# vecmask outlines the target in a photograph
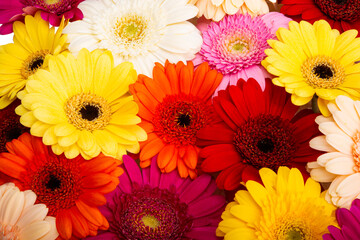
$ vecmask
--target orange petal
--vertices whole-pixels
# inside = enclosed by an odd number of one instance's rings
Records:
[[[178,160],[179,157],[177,148],[175,148],[174,153],[171,159],[168,164],[163,170],[168,173],[176,169]]]
[[[59,211],[56,217],[56,227],[61,237],[61,238],[66,239],[66,240],[71,238],[72,234],[72,225],[71,220],[69,214],[67,210],[61,210],[63,211]]]
[[[179,174],[181,178],[185,178],[188,177],[188,172],[187,168],[185,164],[181,158],[178,158],[177,165]]]
[[[83,186],[86,188],[96,188],[107,184],[112,181],[112,177],[108,174],[104,173],[96,173],[91,175],[90,175],[83,178]]]
[[[101,206],[105,204],[106,204],[106,199],[104,195],[96,191],[87,191],[85,190],[81,196],[78,198],[87,204],[90,205],[97,206]]]
[[[93,207],[86,204],[82,201],[76,201],[76,205],[78,209],[82,216],[90,222],[91,222],[96,225],[99,226],[102,224],[102,215],[97,207]]]
[[[140,159],[149,159],[157,154],[165,145],[165,144],[161,139],[157,137],[152,141],[147,143],[142,149],[140,153]]]
[[[186,153],[184,157],[183,158],[184,162],[188,168],[193,169],[195,169],[197,165],[198,157],[198,155],[196,149],[192,146],[191,145],[187,147]]]
[[[162,89],[165,94],[170,95],[172,94],[172,90],[168,79],[166,75],[165,74],[164,69],[160,68],[159,66],[155,66],[153,69],[153,81],[157,83]]]
[[[174,64],[169,64],[167,65],[166,66],[165,73],[169,81],[173,94],[177,94],[180,93],[179,88],[179,82],[176,70]]]
[[[73,208],[69,209],[71,212],[71,220],[73,228],[73,235],[74,235],[79,238],[83,238],[89,235],[89,229],[87,220],[82,216],[80,212],[76,207],[71,207]]]
[[[159,152],[159,154],[157,160],[158,167],[161,169],[166,167],[166,166],[172,158],[175,152],[175,145],[171,144],[167,145]]]

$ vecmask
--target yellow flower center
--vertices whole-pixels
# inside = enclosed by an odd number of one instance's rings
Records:
[[[360,132],[357,132],[353,138],[354,143],[352,149],[352,153],[355,165],[353,168],[355,172],[360,172]]]
[[[57,3],[61,1],[62,0],[45,0],[45,3],[49,5],[57,4]]]
[[[126,42],[138,41],[142,40],[145,34],[145,32],[147,28],[147,24],[145,18],[140,16],[134,15],[129,15],[118,19],[117,20],[114,27],[114,32],[116,36]]]
[[[324,88],[326,89],[331,88],[335,88],[343,83],[345,79],[345,71],[343,67],[337,62],[331,58],[327,56],[316,56],[306,60],[301,67],[301,71],[307,83],[314,88]]]
[[[151,215],[145,215],[141,220],[144,224],[146,226],[153,229],[158,228],[156,227],[160,226],[160,223],[157,218]]]
[[[21,75],[22,75],[24,79],[26,79],[37,71],[37,69],[41,68],[43,66],[44,60],[46,55],[50,53],[49,50],[41,50],[31,54],[23,63],[23,66],[21,70]]]
[[[110,120],[111,116],[111,109],[109,105],[106,100],[102,97],[91,93],[80,93],[68,99],[65,105],[65,112],[68,119],[70,123],[74,125],[78,129],[91,131],[105,128],[108,124]]]
[[[20,239],[19,235],[20,229],[16,226],[12,226],[5,224],[4,225],[1,221],[0,223],[0,239],[3,240],[18,240]]]
[[[230,40],[228,47],[227,46],[229,52],[233,53],[237,53],[248,52],[249,50],[249,44],[245,41],[241,39],[232,39],[234,40]]]
[[[278,240],[309,240],[313,239],[311,232],[306,223],[304,222],[288,216],[283,219],[277,227],[275,232],[276,238]]]

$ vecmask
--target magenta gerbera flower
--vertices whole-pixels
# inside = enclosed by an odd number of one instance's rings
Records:
[[[197,65],[205,61],[209,63],[211,67],[222,73],[224,77],[216,92],[222,89],[225,89],[228,84],[235,85],[240,78],[245,79],[253,78],[258,80],[263,90],[265,86],[265,77],[270,77],[266,70],[260,65],[261,61],[267,56],[263,51],[269,47],[267,40],[276,38],[275,33],[279,27],[288,28],[288,24],[291,19],[286,17],[282,13],[272,12],[261,16],[253,17],[249,15],[235,15],[227,16],[219,22],[211,22],[207,28],[202,32],[203,36],[203,44],[201,49],[194,60],[194,64]],[[204,29],[202,22],[199,30]]]
[[[110,225],[108,231],[100,231],[97,236],[87,238],[87,240],[120,239],[140,239],[144,240],[157,239],[217,239],[215,233],[216,228],[221,219],[220,217],[225,205],[225,200],[223,196],[215,195],[216,185],[209,175],[204,174],[194,180],[181,178],[177,171],[162,174],[157,166],[156,159],[151,160],[152,164],[147,168],[142,169],[142,173],[134,160],[128,156],[123,156],[125,174],[124,172],[119,179],[120,183],[114,191],[106,196],[107,200],[107,204],[100,209],[103,214],[107,219]]]
[[[334,226],[329,226],[328,228],[330,233],[323,235],[323,240],[360,240],[360,199],[355,199],[352,203],[350,210],[344,208],[340,208],[336,210],[336,216],[340,229]]]
[[[2,24],[0,27],[0,35],[8,34],[13,32],[12,24],[16,21],[23,21],[25,15],[34,15],[36,11],[41,11],[41,17],[45,20],[49,22],[54,26],[59,26],[61,21],[62,17],[71,21],[79,20],[83,18],[83,15],[81,11],[78,7],[78,4],[85,0],[0,0],[0,24]]]

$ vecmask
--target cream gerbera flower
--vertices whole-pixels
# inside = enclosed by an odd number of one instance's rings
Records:
[[[80,49],[84,47],[90,50],[99,49],[110,49],[114,56],[115,64],[125,61],[129,61],[133,63],[136,71],[140,74],[151,76],[155,61],[164,64],[166,59],[174,63],[193,59],[195,55],[201,48],[202,40],[200,33],[194,25],[186,21],[196,16],[198,9],[190,4],[186,4],[186,0],[88,0],[81,3],[79,7],[84,14],[84,19],[70,23],[64,30],[68,35],[70,44],[69,48],[73,53],[77,53]]]
[[[22,192],[12,183],[7,183],[0,186],[0,239],[23,240],[21,239],[42,240],[51,240],[56,239],[59,235],[57,231],[54,217],[46,216],[48,212],[48,208],[43,204],[34,204],[36,200],[36,195],[33,191],[29,190]]]
[[[360,101],[355,101],[345,96],[338,96],[334,102],[327,105],[332,114],[331,117],[318,116],[315,121],[319,124],[319,129],[324,135],[317,137],[310,141],[310,146],[315,149],[328,152],[318,157],[316,162],[307,163],[310,170],[311,177],[315,180],[321,182],[331,182],[330,186],[326,193],[326,199],[330,202],[339,207],[349,208],[352,201],[356,198],[360,198]]]
[[[199,8],[199,13],[198,11],[197,17],[203,16],[208,19],[211,19],[215,21],[219,21],[227,14],[232,15],[238,12],[243,14],[247,13],[251,15],[251,16],[255,16],[268,13],[269,12],[269,8],[265,0],[188,0],[188,3],[193,4]]]
[[[338,95],[345,95],[355,99],[360,99],[360,63],[355,63],[360,60],[360,40],[357,36],[358,32],[355,30],[350,30],[340,34],[337,30],[331,29],[330,24],[323,20],[316,21],[313,25],[303,20],[299,23],[292,21],[289,24],[289,30],[281,27],[276,33],[279,40],[267,40],[272,48],[264,51],[269,56],[262,63],[265,68],[271,73],[277,77],[273,79],[273,84],[284,87],[287,92],[292,94],[291,99],[294,104],[299,106],[307,103],[312,100],[315,93],[318,97],[317,101],[320,110],[323,115],[329,116],[330,114],[326,106],[328,102],[333,102]]]
[[[95,50],[91,53],[83,48],[76,60],[73,55],[68,53],[49,58],[49,70],[38,70],[28,81],[25,89],[18,94],[23,104],[16,108],[16,113],[21,115],[20,122],[30,128],[31,134],[43,138],[43,144],[51,145],[54,153],[59,155],[64,152],[66,158],[74,158],[80,154],[86,159],[93,158],[101,152],[109,156],[120,158],[127,152],[138,153],[140,148],[138,141],[144,141],[147,137],[146,132],[137,125],[141,120],[137,117],[138,107],[129,93],[129,85],[137,80],[137,75],[131,63],[125,62],[114,68],[112,54],[108,51]]]
[[[16,94],[25,86],[27,79],[39,69],[45,67],[44,61],[46,56],[59,54],[67,49],[66,36],[61,33],[64,26],[64,21],[62,21],[56,32],[54,27],[49,28],[49,24],[41,18],[40,13],[39,13],[34,16],[27,15],[25,18],[25,24],[21,22],[15,22],[13,26],[14,32],[14,42],[0,47],[0,109],[4,108],[16,99]]]
[[[295,168],[279,167],[277,176],[272,170],[263,167],[259,172],[264,186],[254,181],[247,181],[246,186],[248,191],[242,190],[238,191],[235,196],[235,201],[228,204],[222,216],[223,221],[219,223],[217,231],[217,236],[224,236],[224,240],[283,240],[296,239],[317,240],[322,239],[322,235],[328,232],[327,225],[336,225],[335,212],[335,207],[325,201],[321,194],[321,189],[320,184],[309,178],[304,185],[304,180],[299,170]]]

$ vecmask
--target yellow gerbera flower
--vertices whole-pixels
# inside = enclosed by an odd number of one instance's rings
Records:
[[[307,103],[312,99],[315,93],[318,97],[318,105],[322,114],[329,117],[330,113],[327,108],[327,103],[332,102],[339,95],[344,95],[356,99],[360,99],[360,63],[354,63],[360,60],[360,38],[356,38],[358,32],[355,30],[350,30],[345,32],[340,35],[338,31],[332,28],[324,19],[316,22],[312,25],[304,20],[299,23],[293,21],[289,23],[289,30],[281,28],[276,33],[279,40],[267,40],[272,48],[264,51],[269,56],[261,63],[269,72],[278,77],[273,79],[274,84],[280,86],[285,87],[286,91],[292,94],[292,102],[296,105],[303,105]]]
[[[327,225],[336,225],[335,212],[335,207],[325,201],[321,194],[321,189],[320,184],[309,178],[304,185],[304,180],[299,170],[295,168],[279,167],[278,174],[267,168],[262,168],[259,172],[264,186],[254,181],[248,181],[246,184],[248,191],[242,190],[238,191],[235,196],[235,201],[228,204],[222,216],[222,220],[219,224],[217,231],[217,236],[224,236],[224,240],[233,239],[252,240],[256,239],[263,240],[277,240],[298,239],[315,240],[322,239],[322,235],[328,232]]]
[[[48,70],[40,69],[28,79],[25,89],[18,94],[22,104],[16,108],[16,113],[21,115],[20,122],[30,128],[31,134],[43,138],[43,144],[51,145],[54,153],[59,155],[64,153],[67,158],[74,158],[80,154],[87,160],[96,156],[101,152],[109,156],[120,158],[127,152],[138,153],[140,148],[138,141],[144,141],[147,137],[146,132],[137,125],[141,120],[137,115],[138,107],[129,93],[129,85],[136,81],[137,75],[132,63],[126,62],[114,67],[113,58],[110,51],[103,52],[99,50],[91,52],[83,48],[76,59],[72,54],[66,53],[48,59]]]
[[[13,26],[14,32],[14,42],[0,47],[0,109],[3,109],[16,99],[16,94],[25,86],[27,79],[39,69],[45,67],[44,60],[47,55],[56,55],[66,50],[68,45],[66,42],[68,38],[62,32],[64,25],[64,21],[62,21],[56,32],[54,27],[49,28],[49,24],[41,18],[40,13],[37,13],[34,17],[30,15],[25,16],[25,24],[21,22],[15,22]]]

